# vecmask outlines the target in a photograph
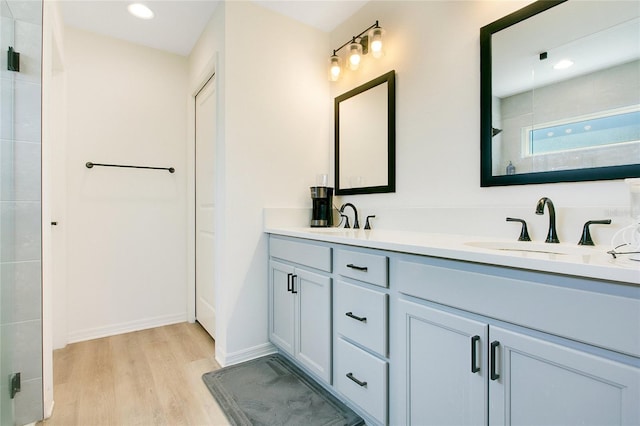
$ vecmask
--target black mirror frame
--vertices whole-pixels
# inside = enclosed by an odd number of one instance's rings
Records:
[[[347,195],[381,193],[388,193],[395,192],[395,121],[395,69],[343,94],[335,98],[334,105],[334,134],[335,150],[334,154],[335,164],[335,195]],[[340,150],[340,139],[339,135],[340,123],[340,102],[341,102],[366,91],[383,83],[387,83],[387,107],[388,117],[387,134],[388,166],[388,180],[387,185],[353,188],[340,188],[340,160],[339,156]]]
[[[540,0],[495,21],[485,26],[480,29],[480,49],[481,97],[480,102],[481,118],[481,145],[480,150],[481,172],[481,187],[567,182],[621,179],[640,176],[640,163],[636,164],[555,171],[526,173],[511,175],[502,175],[494,176],[492,172],[492,71],[491,38],[493,34],[565,2],[569,0]]]

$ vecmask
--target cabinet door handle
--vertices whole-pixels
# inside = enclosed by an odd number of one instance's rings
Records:
[[[360,317],[355,315],[351,312],[346,312],[345,315],[358,321],[362,322],[366,322],[367,320],[367,318],[365,317]]]
[[[362,387],[366,387],[367,386],[367,382],[365,380],[364,382],[359,380],[353,376],[354,375],[350,372],[346,374],[347,379],[348,378],[357,384]]]
[[[491,363],[490,370],[491,368],[490,375],[490,379],[494,381],[500,378],[500,376],[496,371],[496,359],[497,353],[496,349],[499,347],[500,343],[499,341],[493,341],[490,345],[490,351]]]
[[[480,336],[476,335],[475,335],[471,337],[471,371],[472,373],[476,373],[480,371],[480,367],[476,365],[477,355],[477,344],[480,340]]]
[[[287,291],[290,292],[292,291],[292,278],[293,274],[292,273],[288,273],[287,276]]]
[[[297,275],[293,274],[291,280],[291,291],[293,294],[297,294],[299,292],[295,291],[295,280],[297,277]]]
[[[346,266],[349,268],[354,269],[360,271],[366,272],[368,269],[368,267],[364,266],[366,267],[359,266],[352,264],[347,264]]]

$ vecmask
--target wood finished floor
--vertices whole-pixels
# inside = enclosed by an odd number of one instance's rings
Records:
[[[63,349],[54,351],[54,411],[52,417],[37,424],[43,426],[170,425],[228,425],[226,418],[202,381],[202,374],[220,368],[214,358],[214,342],[199,324],[182,323],[173,325],[72,344]]]

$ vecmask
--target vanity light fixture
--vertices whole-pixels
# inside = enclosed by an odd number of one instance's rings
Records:
[[[128,11],[133,15],[141,19],[148,20],[154,18],[154,12],[150,8],[143,4],[139,3],[133,3],[128,6]]]
[[[334,50],[329,60],[329,79],[332,81],[337,81],[342,71],[342,61],[338,54],[340,50],[348,46],[347,60],[346,60],[348,68],[352,70],[357,70],[362,60],[362,56],[371,51],[373,57],[378,58],[383,55],[383,43],[382,39],[384,31],[379,25],[378,20],[375,23]]]

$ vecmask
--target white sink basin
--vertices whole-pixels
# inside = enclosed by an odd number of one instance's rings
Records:
[[[464,243],[466,245],[479,248],[503,251],[526,252],[541,253],[561,255],[590,255],[603,251],[587,246],[582,246],[566,244],[548,243],[543,243],[520,241],[507,242],[501,241],[473,241]]]

